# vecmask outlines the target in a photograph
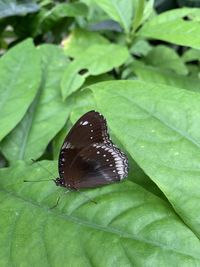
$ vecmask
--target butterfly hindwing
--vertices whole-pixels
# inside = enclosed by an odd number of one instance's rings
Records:
[[[85,188],[96,187],[102,185],[108,184],[122,180],[127,175],[128,171],[128,162],[126,157],[124,153],[123,153],[116,147],[110,142],[106,143],[101,143],[93,144],[86,148],[81,151],[72,165],[69,172],[69,178],[70,176],[69,183],[75,188]]]

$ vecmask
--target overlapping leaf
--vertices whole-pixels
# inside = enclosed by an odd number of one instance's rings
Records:
[[[125,62],[129,56],[126,47],[118,45],[110,44],[103,45],[94,45],[85,50],[85,53],[76,59],[69,65],[64,74],[62,80],[61,85],[62,95],[64,100],[65,98],[77,90],[82,86],[84,82],[86,77],[90,75],[98,75],[104,73],[113,69],[114,68],[119,66]]]
[[[138,63],[140,62],[135,61],[129,66],[129,70],[130,76],[134,74],[142,80],[147,82],[164,84],[189,90],[193,91],[200,92],[200,88],[198,80],[192,77],[190,77],[183,75],[179,75],[171,71],[158,68]]]
[[[85,50],[94,45],[101,44],[109,44],[109,41],[101,35],[98,33],[81,29],[76,29],[72,31],[72,33],[61,43],[63,44],[63,48],[66,54],[73,58],[77,58],[81,56],[81,55],[85,53]]]
[[[96,1],[98,0],[93,0],[96,4],[106,12],[111,18],[119,23],[125,31],[127,33],[129,32],[133,16],[133,6],[134,8],[133,1],[131,0],[122,1],[116,0],[102,0]]]
[[[200,158],[199,154],[200,140],[200,132],[199,128],[200,120],[200,97],[199,93],[192,92],[162,85],[145,83],[138,81],[120,81],[116,82],[110,82],[100,83],[91,87],[100,110],[108,119],[114,133],[124,145],[130,154],[147,174],[154,181],[167,197],[179,215],[198,237],[200,237],[200,219],[199,215],[200,205],[199,201],[200,187]]]
[[[171,70],[177,74],[186,75],[188,72],[187,68],[181,58],[173,49],[163,45],[159,45],[151,49],[144,59],[145,63],[147,63],[147,65],[151,65],[158,68],[158,69],[162,69]]]
[[[68,64],[68,61],[64,54],[60,48],[52,45],[44,45],[39,48],[39,53],[42,59],[43,79],[40,90],[32,105],[21,122],[4,141],[2,144],[2,150],[5,156],[11,161],[15,161],[18,159],[29,160],[32,158],[36,159],[41,156],[50,141],[64,125],[70,110],[70,104],[62,101],[60,90],[60,80],[62,75]],[[31,81],[27,81],[28,84]]]
[[[63,4],[55,5],[51,10],[47,11],[48,10],[40,12],[38,15],[35,21],[35,32],[39,32],[41,30],[47,31],[62,19],[64,18],[80,16],[86,16],[88,10],[86,5],[82,3],[61,3]]]
[[[196,14],[200,18],[200,10],[197,8],[181,8],[183,9],[178,9],[165,12],[153,18],[143,25],[142,29],[138,33],[139,36],[161,40],[172,43],[199,49],[200,47],[199,21],[193,19],[192,15]]]

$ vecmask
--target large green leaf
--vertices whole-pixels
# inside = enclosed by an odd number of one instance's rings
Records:
[[[144,25],[138,33],[139,36],[161,40],[169,42],[174,44],[174,43],[179,45],[188,46],[199,49],[200,47],[199,21],[196,20],[189,16],[195,14],[200,16],[200,9],[196,8],[180,8],[182,9],[177,9],[165,12],[153,18],[146,23]],[[188,19],[184,20],[185,17],[188,17]]]
[[[8,134],[16,125],[22,118],[35,96],[40,84],[41,76],[40,58],[31,40],[29,39],[19,44],[6,53],[0,60],[0,114],[1,112],[0,121],[0,140]]]
[[[129,181],[96,189],[88,190],[82,193],[76,192],[63,195],[57,207],[53,209],[50,208],[56,203],[56,198],[66,189],[57,188],[53,182],[29,183],[23,183],[24,179],[40,180],[50,178],[48,173],[36,164],[29,167],[19,163],[11,168],[0,170],[0,197],[1,201],[0,218],[0,227],[4,230],[0,232],[0,265],[6,267],[14,265],[23,267],[30,266],[50,266],[54,267],[68,266],[75,267],[79,266],[83,267],[94,266],[99,267],[103,266],[107,267],[112,266],[118,267],[127,266],[200,266],[200,243],[194,234],[179,218],[168,203],[153,195],[139,186]],[[42,162],[42,166],[55,173],[57,162]],[[92,203],[91,199],[95,200],[97,204]]]
[[[93,0],[96,4],[106,12],[111,18],[119,23],[125,31],[127,34],[130,30],[130,29],[133,17],[133,6],[134,8],[133,0],[109,0]]]
[[[200,97],[199,93],[189,91],[157,84],[153,84],[137,81],[114,81],[96,84],[91,87],[100,110],[107,117],[113,132],[134,159],[146,173],[158,186],[162,190],[184,222],[200,237],[200,218],[199,214],[200,206],[199,198],[200,192],[200,156],[199,152],[200,142]]]
[[[32,158],[37,158],[41,156],[50,141],[64,125],[70,110],[70,105],[62,101],[60,90],[60,80],[63,73],[68,64],[68,61],[61,48],[51,45],[42,45],[38,50],[42,60],[43,78],[40,90],[34,102],[19,125],[6,137],[2,144],[2,150],[5,156],[11,161],[15,161],[18,159],[29,160]]]
[[[85,53],[76,59],[67,67],[62,79],[61,85],[63,100],[82,86],[84,82],[86,77],[90,75],[98,75],[104,73],[113,69],[114,68],[119,66],[125,62],[129,56],[128,51],[125,47],[119,45],[111,44],[103,44],[99,45],[94,45],[85,50]]]

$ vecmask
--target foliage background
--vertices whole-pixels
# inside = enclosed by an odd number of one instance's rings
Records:
[[[10,1],[0,1],[0,113],[0,166],[0,266],[101,266],[200,266],[200,158],[199,154],[200,140],[200,97],[199,93],[200,27],[200,16],[199,1],[162,1],[128,0],[124,1],[112,0],[53,1],[49,0],[33,1]],[[57,177],[57,161],[60,147],[68,130],[80,115],[91,109],[99,110],[106,117],[112,137],[129,158],[130,168],[128,179],[124,182],[82,192],[87,196],[74,192],[66,193],[65,189],[56,187],[53,183],[23,183],[24,180],[42,180]],[[59,195],[61,200],[56,209],[51,209]],[[31,158],[38,160],[39,164],[32,164]],[[95,205],[88,198],[93,199],[99,204]]]

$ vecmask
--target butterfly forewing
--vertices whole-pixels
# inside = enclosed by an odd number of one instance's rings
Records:
[[[75,124],[70,131],[65,140],[64,143],[65,144],[71,145],[76,148],[83,148],[91,144],[92,143],[100,143],[105,141],[109,139],[109,136],[107,130],[107,126],[106,121],[103,116],[99,113],[94,111],[90,111],[83,115]]]
[[[94,111],[90,111],[85,114],[77,121],[68,134],[65,139],[61,148],[58,165],[59,172],[60,178],[68,179],[68,173],[71,165],[81,150],[86,147],[93,143],[103,142],[109,139],[109,136],[107,132],[107,127],[106,122],[104,118],[100,113]]]
[[[59,162],[59,169],[60,177],[64,180],[65,186],[77,189],[82,188],[94,187],[122,180],[128,173],[128,161],[125,155],[115,146],[113,144],[109,138],[106,122],[103,116],[99,113],[91,110],[80,118],[73,127],[67,136],[64,142],[60,153]]]

